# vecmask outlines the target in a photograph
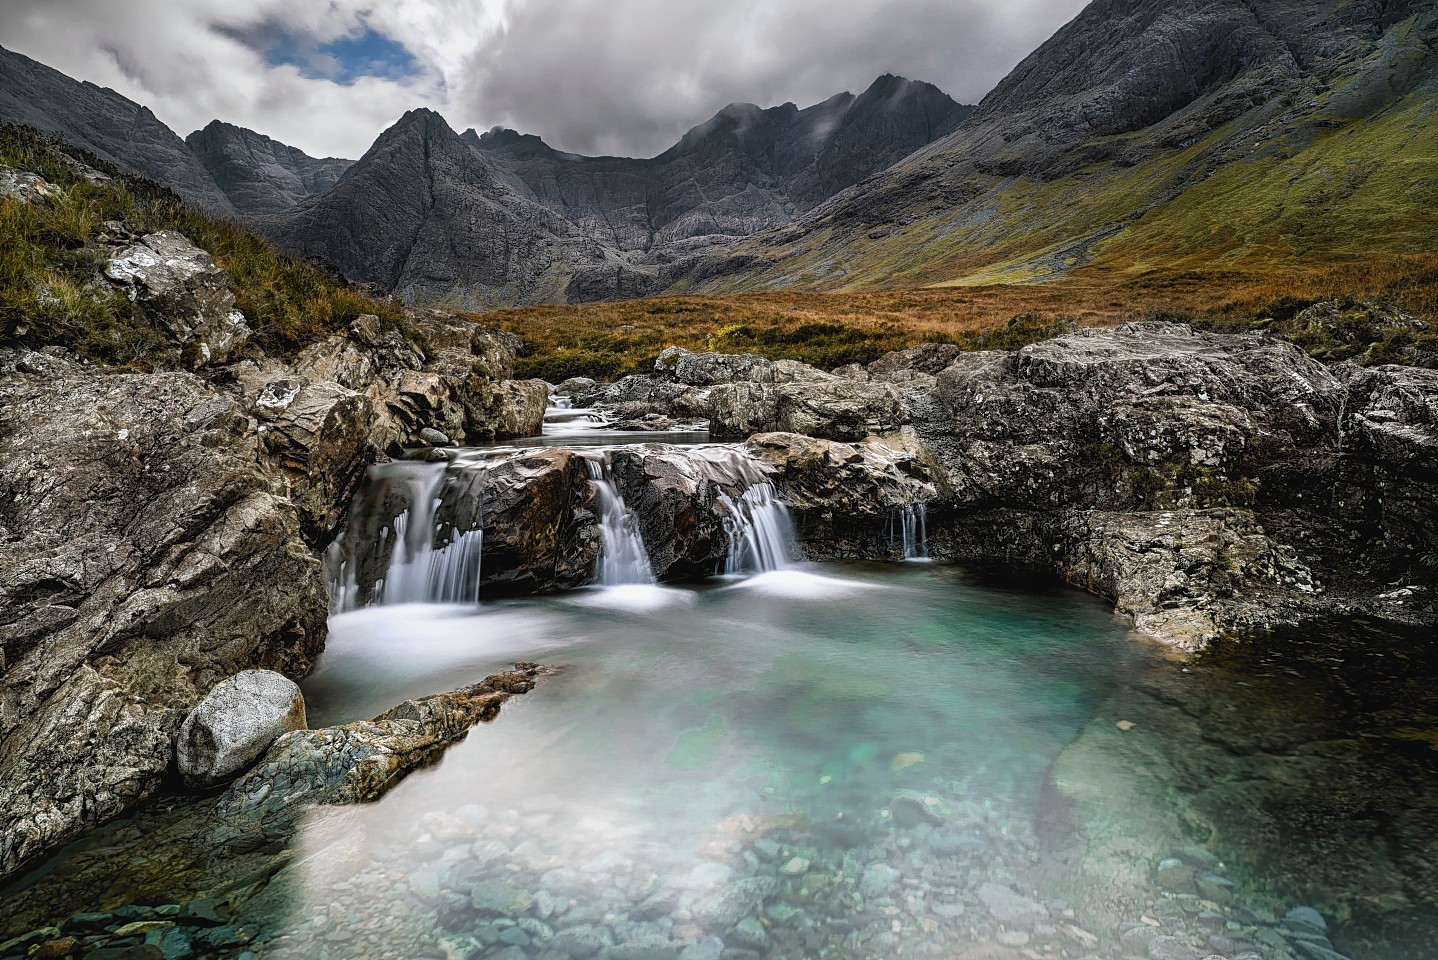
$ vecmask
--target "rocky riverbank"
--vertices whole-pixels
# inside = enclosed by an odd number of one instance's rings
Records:
[[[0,351],[0,642],[0,875],[8,874],[93,825],[116,816],[159,789],[173,767],[175,736],[187,710],[215,683],[245,668],[270,668],[297,678],[323,647],[328,603],[318,555],[331,539],[367,464],[434,431],[459,442],[538,432],[547,393],[543,383],[511,380],[516,340],[444,314],[409,312],[402,330],[361,315],[348,329],[287,358],[239,348],[249,333],[225,292],[228,279],[203,252],[177,235],[154,235],[116,254],[110,273],[136,289],[135,299],[172,340],[174,368],[135,373],[86,363],[61,348]]]
[[[879,498],[858,491],[886,483],[882,466],[867,467],[846,454],[821,469],[832,485],[819,491],[788,467],[813,462],[814,441],[750,441],[775,468],[780,493],[795,505],[804,539],[822,556],[882,556],[864,532],[838,546],[850,519],[919,499],[928,511],[932,555],[972,563],[1006,563],[1049,570],[1112,601],[1139,629],[1184,651],[1195,651],[1219,637],[1344,616],[1364,616],[1401,624],[1438,624],[1438,564],[1438,373],[1411,367],[1324,366],[1276,337],[1198,333],[1183,325],[1144,322],[1115,329],[1085,330],[1018,350],[965,353],[943,344],[921,346],[829,374],[789,361],[666,350],[652,377],[629,377],[607,387],[583,380],[559,385],[562,393],[638,425],[706,416],[720,433],[789,428],[834,442],[887,443],[912,452],[921,487]]]
[[[1221,637],[1359,616],[1409,627],[1436,623],[1432,545],[1438,538],[1438,374],[1408,367],[1325,367],[1272,337],[1201,334],[1174,324],[1144,324],[1072,334],[1012,352],[964,353],[936,344],[828,374],[790,361],[666,350],[651,377],[563,384],[560,392],[651,427],[703,415],[717,434],[747,441],[727,448],[626,447],[605,455],[604,474],[627,504],[657,577],[676,581],[713,574],[737,547],[736,504],[757,484],[771,484],[792,512],[810,558],[896,558],[895,524],[922,506],[933,558],[1044,568],[1109,599],[1144,632],[1188,652]],[[144,373],[99,369],[56,350],[9,350],[0,359],[1,456],[7,537],[0,549],[0,587],[4,587],[0,873],[8,873],[153,794],[171,775],[179,722],[204,693],[227,676],[256,666],[299,676],[322,647],[330,597],[319,554],[344,555],[351,602],[364,603],[392,559],[397,519],[415,503],[372,484],[363,495],[382,502],[331,548],[367,463],[421,447],[443,479],[425,548],[440,550],[482,529],[488,596],[580,587],[592,580],[601,542],[592,460],[568,450],[527,450],[486,457],[481,469],[449,445],[538,433],[549,385],[510,379],[516,341],[446,314],[409,312],[401,329],[361,316],[347,330],[284,359],[238,349],[236,324],[173,325],[175,369]],[[159,310],[214,287],[213,266],[197,257],[193,268],[125,274]]]

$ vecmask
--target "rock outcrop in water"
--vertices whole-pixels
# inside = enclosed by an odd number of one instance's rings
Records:
[[[936,557],[1046,568],[1109,599],[1142,630],[1184,649],[1197,649],[1221,634],[1291,624],[1346,610],[1409,623],[1434,621],[1433,587],[1419,584],[1435,534],[1438,463],[1438,381],[1432,371],[1403,367],[1325,367],[1276,337],[1199,334],[1183,325],[1151,323],[1076,333],[1014,352],[963,353],[948,345],[923,345],[830,375],[798,363],[743,356],[665,351],[652,378],[630,376],[613,385],[573,384],[576,400],[639,423],[647,410],[663,420],[706,414],[722,435],[740,438],[782,427],[810,437],[780,440],[754,435],[749,446],[777,467],[776,479],[816,555],[873,556],[872,522],[899,504],[925,505]],[[910,461],[905,480],[884,492],[885,474],[871,455],[880,448]],[[834,441],[878,436],[854,447]]]
[[[322,647],[328,603],[318,555],[332,537],[365,465],[388,449],[418,444],[420,430],[437,428],[459,440],[537,431],[544,385],[511,381],[514,339],[440,314],[413,313],[403,334],[368,317],[288,360],[248,351],[250,358],[207,369],[205,378],[178,369],[136,374],[79,363],[60,349],[3,351],[0,360],[0,643],[0,874],[8,874],[93,824],[112,818],[154,792],[175,762],[174,741],[186,713],[212,686],[243,669],[264,668],[299,677]],[[153,327],[178,333],[158,315]],[[170,310],[163,298],[145,309]]]

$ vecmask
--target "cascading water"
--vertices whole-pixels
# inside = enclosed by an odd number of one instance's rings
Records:
[[[437,603],[478,603],[484,538],[482,529],[449,531],[449,540],[436,548],[436,518],[447,477],[445,467],[429,464],[395,463],[380,467],[388,479],[398,481],[391,487],[402,491],[408,505],[377,533],[380,540],[393,538],[389,558],[382,577],[375,580],[368,604],[372,605],[426,602]],[[363,605],[356,560],[346,550],[345,537],[353,534],[349,530],[337,540],[329,555],[331,610],[340,613]]]
[[[637,517],[628,508],[613,481],[607,456],[586,458],[590,481],[597,493],[601,512],[602,553],[598,566],[596,583],[605,586],[652,584],[656,581],[645,545],[640,534]]]
[[[901,539],[903,559],[919,561],[928,560],[926,506],[922,503],[906,503],[899,510],[894,524]],[[891,533],[891,543],[894,538]]]
[[[750,485],[736,501],[721,492],[718,499],[727,509],[725,525],[730,541],[730,547],[725,563],[725,574],[764,573],[783,569],[794,563],[794,545],[797,539],[788,510],[779,498],[773,485],[767,481]]]

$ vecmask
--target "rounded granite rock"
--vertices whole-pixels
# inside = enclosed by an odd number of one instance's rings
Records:
[[[196,787],[210,787],[230,780],[253,764],[282,733],[306,728],[305,704],[300,689],[295,683],[278,673],[266,670],[245,670],[217,684],[186,718],[180,729],[176,755],[179,772],[187,784]]]

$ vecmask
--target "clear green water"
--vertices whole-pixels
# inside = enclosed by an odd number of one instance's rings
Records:
[[[610,958],[614,960],[746,960],[751,957],[956,957],[988,960],[1133,955],[1132,931],[1229,941],[1221,956],[1304,957],[1277,920],[1290,905],[1314,902],[1335,922],[1334,939],[1354,960],[1412,960],[1430,955],[1438,870],[1433,861],[1435,701],[1411,661],[1377,649],[1359,658],[1232,655],[1181,665],[1128,631],[1100,601],[1074,591],[984,580],[942,565],[824,565],[689,588],[622,587],[468,608],[421,605],[374,608],[334,617],[327,652],[304,686],[312,726],[367,718],[406,698],[465,686],[522,658],[564,668],[373,805],[310,811],[300,824],[236,836],[180,803],[101,830],[0,898],[0,920],[62,921],[75,911],[213,897],[234,910],[235,942],[198,955],[291,958]],[[1236,887],[1219,903],[1159,882],[1156,866],[1183,844],[1207,846]]]

